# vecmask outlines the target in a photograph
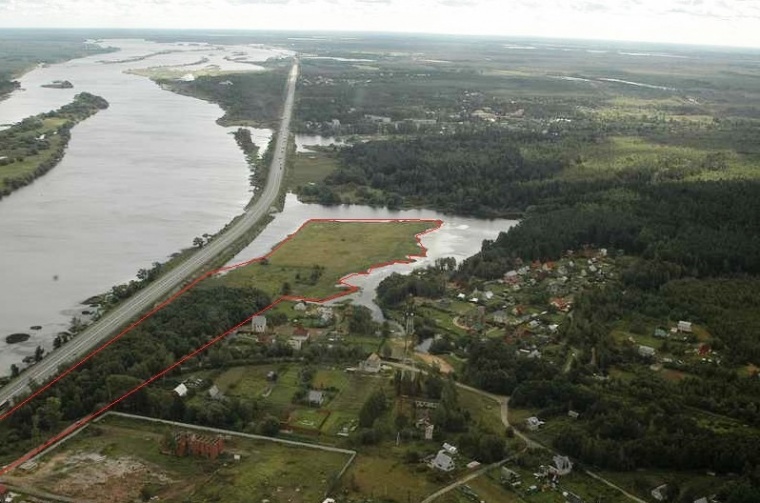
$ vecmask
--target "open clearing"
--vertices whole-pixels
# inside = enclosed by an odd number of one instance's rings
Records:
[[[214,280],[230,286],[243,287],[254,286],[274,296],[281,294],[320,299],[339,293],[336,285],[341,278],[352,273],[360,273],[371,268],[398,261],[408,261],[410,256],[420,255],[425,252],[414,237],[419,234],[436,229],[438,222],[432,221],[388,221],[373,222],[309,221],[291,238],[285,241],[264,260],[237,268]]]
[[[215,461],[197,457],[177,457],[161,453],[161,441],[168,432],[181,430],[167,425],[115,416],[109,416],[85,430],[42,459],[36,469],[29,471],[17,470],[7,481],[15,485],[35,488],[84,501],[97,501],[101,503],[131,502],[156,495],[162,502],[197,502],[214,501],[237,502],[259,501],[305,503],[319,502],[349,457],[345,454],[284,445],[268,441],[229,436],[225,440],[225,452]],[[233,454],[240,454],[240,461],[233,461]]]

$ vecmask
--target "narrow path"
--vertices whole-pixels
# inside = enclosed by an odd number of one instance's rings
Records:
[[[437,491],[424,499],[421,503],[430,503],[441,496],[451,491],[484,474],[490,470],[501,466],[511,459],[510,457],[493,464],[484,467],[463,477],[451,484]]]

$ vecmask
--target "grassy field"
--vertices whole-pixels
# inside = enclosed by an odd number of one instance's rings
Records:
[[[257,501],[308,503],[319,501],[348,458],[347,454],[327,452],[232,436],[225,441],[225,454],[215,461],[190,457],[181,458],[161,453],[159,447],[164,434],[175,429],[164,425],[110,416],[92,426],[43,459],[38,468],[31,472],[17,472],[12,478],[14,483],[33,487],[83,500],[96,500],[100,502],[130,502],[142,498],[156,496],[163,502],[195,502],[218,501],[240,502]],[[232,454],[240,454],[240,461],[232,461]],[[97,493],[93,493],[93,485],[97,485]]]
[[[308,152],[298,153],[294,156],[292,166],[287,175],[288,188],[293,190],[303,186],[322,181],[337,168],[337,161],[333,153],[317,150]]]
[[[317,371],[311,384],[314,389],[334,389],[328,394],[332,397],[318,410],[304,405],[294,404],[292,400],[298,388],[298,374],[299,366],[295,364],[282,365],[265,365],[230,368],[213,379],[221,391],[229,396],[235,397],[258,398],[262,406],[270,413],[298,427],[318,430],[324,435],[333,437],[344,427],[352,424],[357,420],[359,410],[369,395],[375,390],[388,384],[388,380],[381,377],[347,373],[341,369],[320,367]],[[278,379],[274,385],[265,378],[269,371],[277,371]],[[271,387],[271,393],[264,397],[264,393]]]
[[[50,160],[65,146],[66,138],[57,134],[57,129],[68,121],[58,118],[48,118],[41,121],[39,126],[30,130],[15,134],[10,138],[8,133],[0,133],[0,158],[4,157],[17,160],[9,165],[0,165],[0,191],[9,185],[10,180],[21,178],[34,172],[42,162]],[[44,134],[45,141],[39,141],[37,148],[31,149],[26,145]]]
[[[381,499],[386,498],[392,501],[404,502],[409,501],[418,502],[447,484],[430,479],[431,470],[426,466],[405,464],[401,460],[401,455],[407,446],[398,447],[386,444],[382,446],[364,449],[358,456],[341,481],[340,492],[345,492],[349,498],[358,498],[362,496]]]
[[[473,413],[473,420],[481,424],[485,430],[489,430],[493,433],[499,435],[503,434],[504,430],[504,426],[501,420],[501,407],[499,403],[494,400],[487,398],[470,391],[459,388],[458,393],[459,402],[462,406]]]
[[[310,298],[324,298],[340,292],[336,285],[339,279],[351,273],[365,271],[371,266],[405,259],[410,255],[420,254],[421,250],[413,236],[436,226],[433,222],[391,222],[387,223],[351,222],[311,222],[273,252],[266,262],[255,263],[233,270],[221,277],[211,281],[241,287],[254,286],[274,296],[285,293]],[[287,282],[289,289],[283,288]]]

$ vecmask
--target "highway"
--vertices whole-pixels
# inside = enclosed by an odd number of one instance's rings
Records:
[[[266,184],[254,202],[234,224],[178,266],[163,275],[100,319],[59,349],[52,352],[40,362],[24,371],[21,375],[0,390],[0,404],[12,399],[29,390],[30,382],[41,383],[57,374],[59,367],[80,361],[101,344],[114,338],[128,323],[153,307],[198,273],[256,225],[268,213],[275,202],[282,183],[298,72],[298,60],[296,59],[289,74],[280,126]]]

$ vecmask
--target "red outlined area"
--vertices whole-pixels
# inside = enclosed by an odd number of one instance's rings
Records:
[[[35,391],[28,397],[0,416],[0,421],[5,420],[23,406],[50,388],[56,383],[112,344],[120,339],[145,320],[168,305],[203,280],[215,274],[259,262],[270,257],[287,242],[292,239],[305,227],[313,223],[326,222],[392,223],[397,222],[427,222],[436,225],[414,236],[421,250],[419,254],[407,255],[406,259],[390,261],[373,265],[365,271],[351,273],[339,279],[337,283],[346,288],[332,295],[321,299],[298,296],[283,296],[228,330],[209,341],[127,392],[99,410],[79,420],[16,460],[0,469],[0,477],[41,453],[54,444],[62,440],[124,400],[223,339],[234,331],[248,323],[255,316],[262,314],[284,301],[305,301],[315,303],[322,303],[354,293],[360,289],[346,282],[352,277],[369,274],[374,270],[393,265],[413,263],[417,258],[427,257],[427,250],[421,243],[422,236],[439,229],[444,221],[432,219],[310,219],[305,222],[293,233],[289,235],[270,250],[267,254],[242,263],[224,267],[205,273],[127,327],[116,336],[94,350],[81,360],[64,371],[55,378]]]

